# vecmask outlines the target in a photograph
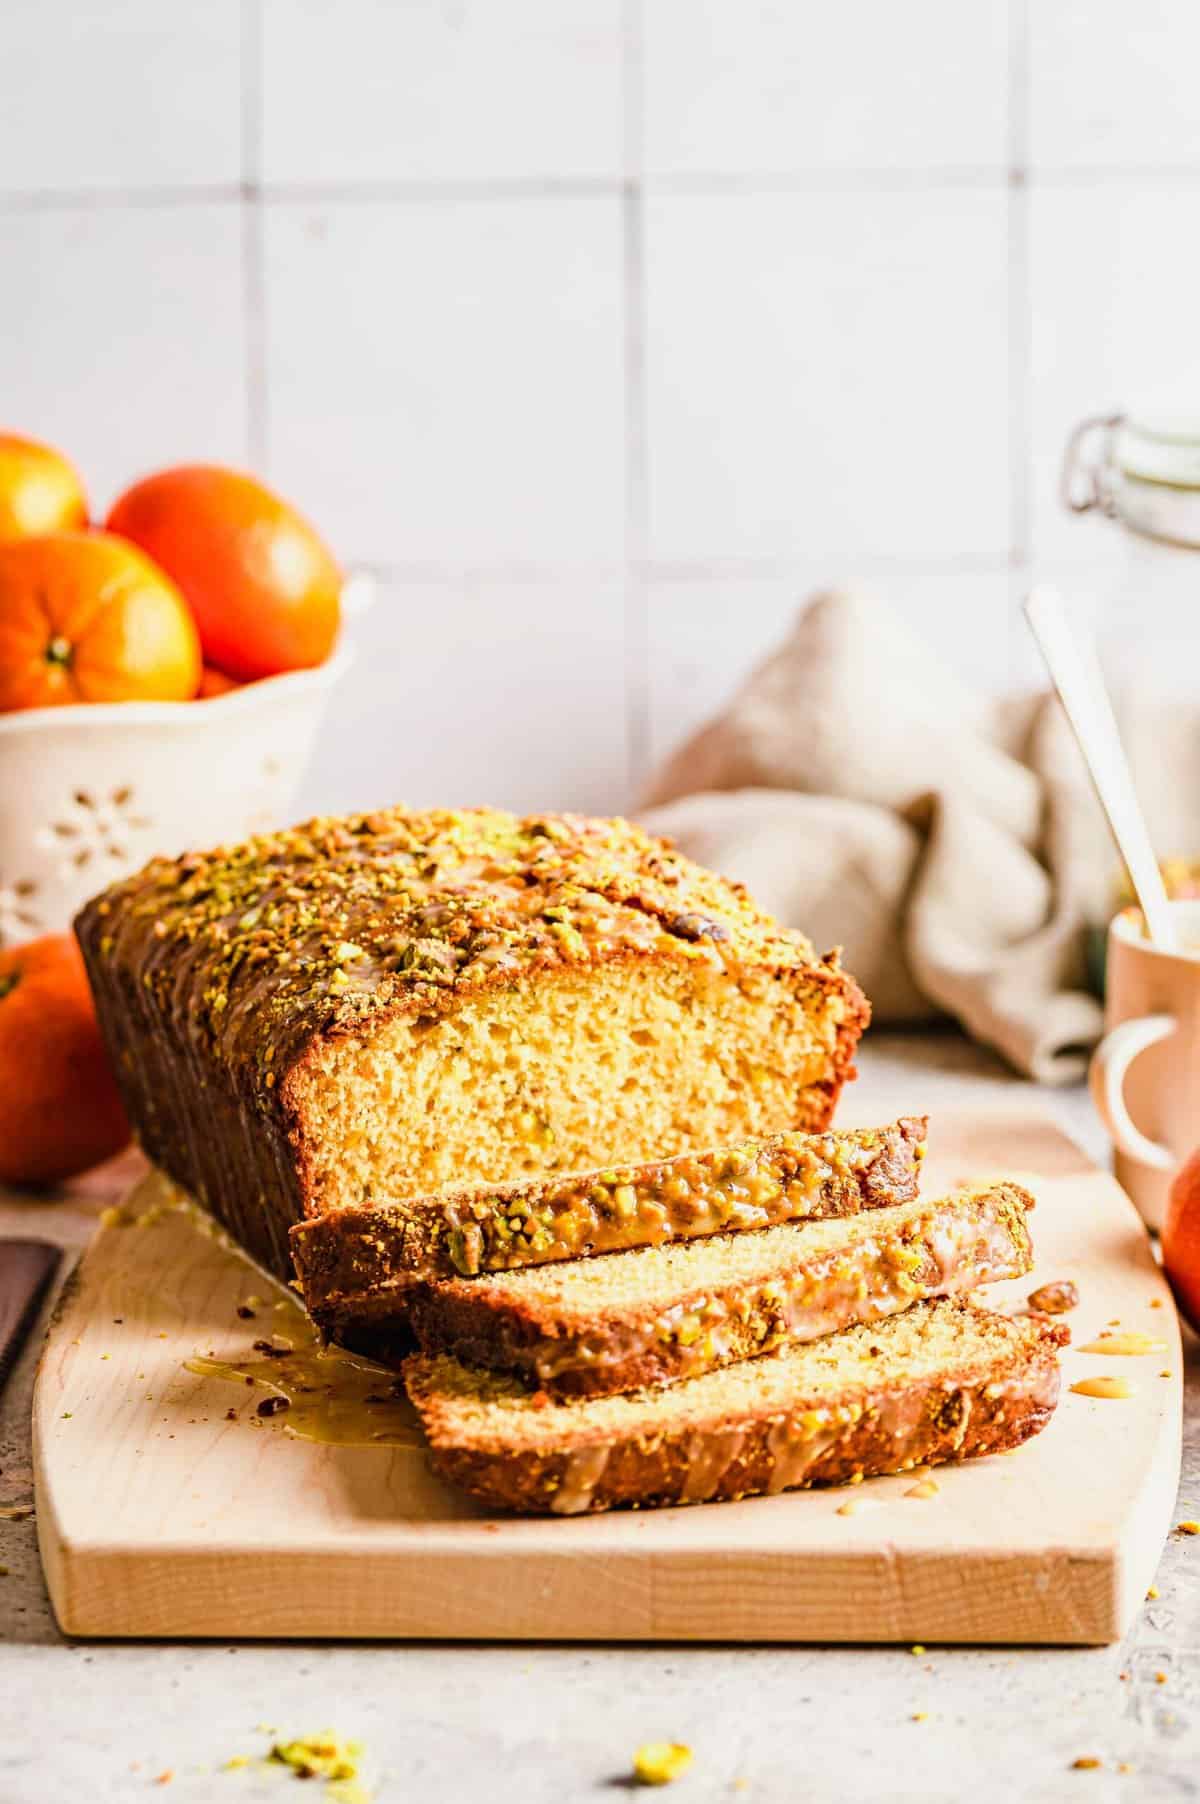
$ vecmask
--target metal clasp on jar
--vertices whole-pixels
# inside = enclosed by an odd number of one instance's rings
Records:
[[[1110,518],[1117,514],[1114,451],[1115,433],[1124,423],[1126,415],[1093,415],[1081,422],[1073,431],[1066,446],[1060,478],[1060,496],[1064,506],[1071,511],[1081,513],[1097,508]]]

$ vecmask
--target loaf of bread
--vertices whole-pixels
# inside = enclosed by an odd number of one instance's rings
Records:
[[[613,1395],[693,1377],[718,1367],[899,1313],[925,1297],[966,1295],[978,1286],[1022,1276],[1032,1268],[1032,1250],[1026,1216],[1034,1198],[1015,1184],[1001,1183],[831,1221],[790,1224],[753,1233],[723,1235],[488,1277],[447,1281],[418,1287],[406,1314],[426,1353],[449,1353],[464,1364],[517,1373],[555,1399]]]
[[[450,1357],[417,1355],[405,1362],[405,1384],[425,1427],[435,1470],[493,1508],[530,1513],[572,1514],[621,1507],[703,1502],[847,1481],[1011,1449],[1045,1427],[1057,1403],[1060,1381],[1057,1353],[1069,1333],[1046,1317],[1009,1318],[949,1299],[917,1303],[901,1314],[714,1371],[665,1388],[559,1404],[517,1379],[467,1367]]]
[[[409,1292],[418,1281],[510,1271],[737,1230],[768,1228],[778,1223],[831,1218],[894,1205],[916,1195],[927,1126],[925,1118],[907,1117],[883,1127],[814,1134],[789,1133],[664,1160],[499,1186],[458,1190],[329,1212],[296,1225],[289,1236],[301,1291],[310,1314],[330,1337],[369,1347],[363,1331],[376,1324],[386,1338],[389,1318],[403,1312]]]
[[[147,1153],[275,1271],[289,1272],[288,1228],[308,1215],[456,1187],[524,1182],[536,1174],[601,1168],[829,1122],[869,1010],[834,953],[820,958],[800,933],[782,929],[737,886],[705,871],[628,822],[565,815],[522,818],[492,810],[412,812],[398,809],[309,824],[207,853],[157,861],[87,904],[75,925],[131,1121]]]

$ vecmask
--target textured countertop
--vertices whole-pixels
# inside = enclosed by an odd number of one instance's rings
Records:
[[[292,1736],[332,1727],[365,1743],[364,1774],[379,1804],[520,1799],[522,1804],[567,1804],[624,1790],[633,1749],[649,1739],[685,1740],[696,1752],[693,1771],[666,1795],[684,1804],[720,1799],[827,1804],[849,1799],[944,1801],[1175,1800],[1200,1798],[1200,1538],[1169,1537],[1156,1587],[1123,1647],[1097,1650],[796,1648],[237,1644],[72,1644],[57,1632],[42,1583],[32,1519],[0,1519],[0,1804],[79,1798],[102,1804],[149,1795],[180,1804],[289,1802],[294,1781],[283,1769],[220,1770],[232,1756],[266,1752],[266,1724]],[[1101,1160],[1105,1147],[1084,1091],[1038,1092],[956,1037],[871,1036],[854,1107],[928,1110],[1030,1096]],[[0,1230],[82,1244],[100,1206],[122,1191],[134,1166],[128,1159],[94,1175],[53,1206],[0,1201]],[[29,1403],[35,1351],[31,1346],[0,1402],[0,1507],[31,1502]],[[1181,1519],[1200,1515],[1200,1349],[1190,1335]],[[1103,1761],[1096,1770],[1070,1770],[1079,1755]]]

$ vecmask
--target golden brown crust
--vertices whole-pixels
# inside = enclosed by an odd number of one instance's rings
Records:
[[[531,977],[653,961],[773,974],[837,995],[843,1014],[828,1071],[798,1105],[813,1127],[827,1124],[870,1010],[835,958],[817,960],[804,936],[781,928],[745,894],[625,821],[561,815],[522,818],[490,809],[415,812],[398,808],[339,820],[324,819],[208,853],[156,861],[87,904],[75,925],[130,1117],[149,1155],[208,1204],[255,1253],[278,1272],[288,1270],[287,1228],[309,1210],[313,1193],[297,1099],[299,1071],[332,1039],[363,1034],[396,1017],[436,1017],[468,1000]]]
[[[930,1416],[924,1433],[900,1459],[888,1429],[871,1419],[847,1425],[837,1442],[823,1453],[802,1481],[783,1490],[837,1485],[908,1470],[917,1465],[936,1465],[1009,1451],[1041,1432],[1053,1415],[1054,1405],[1027,1394],[1003,1400],[986,1398],[986,1384],[962,1387],[942,1419]],[[687,1498],[685,1492],[696,1451],[675,1441],[644,1448],[629,1443],[609,1463],[586,1514],[617,1508],[670,1507],[689,1502],[724,1502],[769,1493],[775,1474],[775,1456],[770,1446],[771,1423],[756,1424],[708,1497]],[[489,1508],[527,1514],[554,1514],[554,1498],[566,1474],[566,1460],[529,1453],[508,1456],[468,1449],[436,1449],[430,1454],[433,1470]]]
[[[499,1280],[461,1279],[419,1287],[409,1307],[412,1330],[424,1353],[448,1353],[463,1364],[517,1373],[555,1399],[613,1395],[664,1385],[794,1342],[809,1340],[853,1324],[880,1320],[926,1297],[963,1295],[983,1284],[1021,1277],[1033,1266],[1026,1214],[1035,1200],[1019,1186],[1003,1183],[912,1207],[882,1211],[852,1225],[865,1230],[810,1251],[814,1230],[806,1225],[764,1231],[773,1264],[742,1275],[734,1268],[724,1283],[711,1281],[712,1261],[705,1259],[705,1282],[699,1291],[688,1277],[689,1254],[673,1262],[680,1286],[665,1307],[661,1283],[646,1302],[637,1296],[638,1252],[614,1255],[603,1266],[628,1268],[613,1274],[619,1288],[609,1304],[582,1310],[540,1283],[536,1290]],[[364,1350],[386,1358],[394,1352],[382,1337]],[[737,1243],[722,1235],[719,1255]]]
[[[446,1406],[439,1389],[445,1362],[420,1356],[405,1362],[405,1383],[427,1431],[434,1470],[491,1508],[526,1513],[573,1513],[735,1499],[769,1492],[834,1484],[1012,1449],[1041,1430],[1052,1416],[1061,1388],[1057,1352],[1066,1337],[1060,1326],[1040,1317],[1006,1347],[994,1349],[987,1365],[949,1357],[939,1375],[912,1382],[894,1374],[869,1392],[797,1394],[783,1412],[776,1405],[756,1415],[739,1414],[725,1422],[690,1420],[677,1402],[686,1385],[651,1394],[636,1431],[555,1444],[554,1434],[504,1448],[485,1435],[475,1440]],[[963,1310],[964,1322],[985,1312]]]
[[[336,1339],[357,1324],[383,1321],[385,1338],[413,1282],[508,1269],[714,1233],[734,1227],[760,1228],[795,1219],[824,1219],[897,1204],[915,1196],[928,1123],[923,1117],[906,1117],[883,1128],[774,1136],[734,1147],[591,1173],[330,1212],[295,1226],[290,1239],[302,1291],[313,1318]],[[538,1223],[531,1235],[509,1224],[528,1220]],[[565,1225],[579,1214],[580,1226],[569,1234]],[[622,1191],[632,1192],[625,1212]]]

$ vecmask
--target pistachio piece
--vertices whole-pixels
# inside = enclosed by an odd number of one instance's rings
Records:
[[[681,1777],[693,1764],[692,1750],[685,1744],[669,1742],[646,1743],[635,1752],[633,1763],[633,1771],[638,1781],[645,1785],[665,1785]]]

